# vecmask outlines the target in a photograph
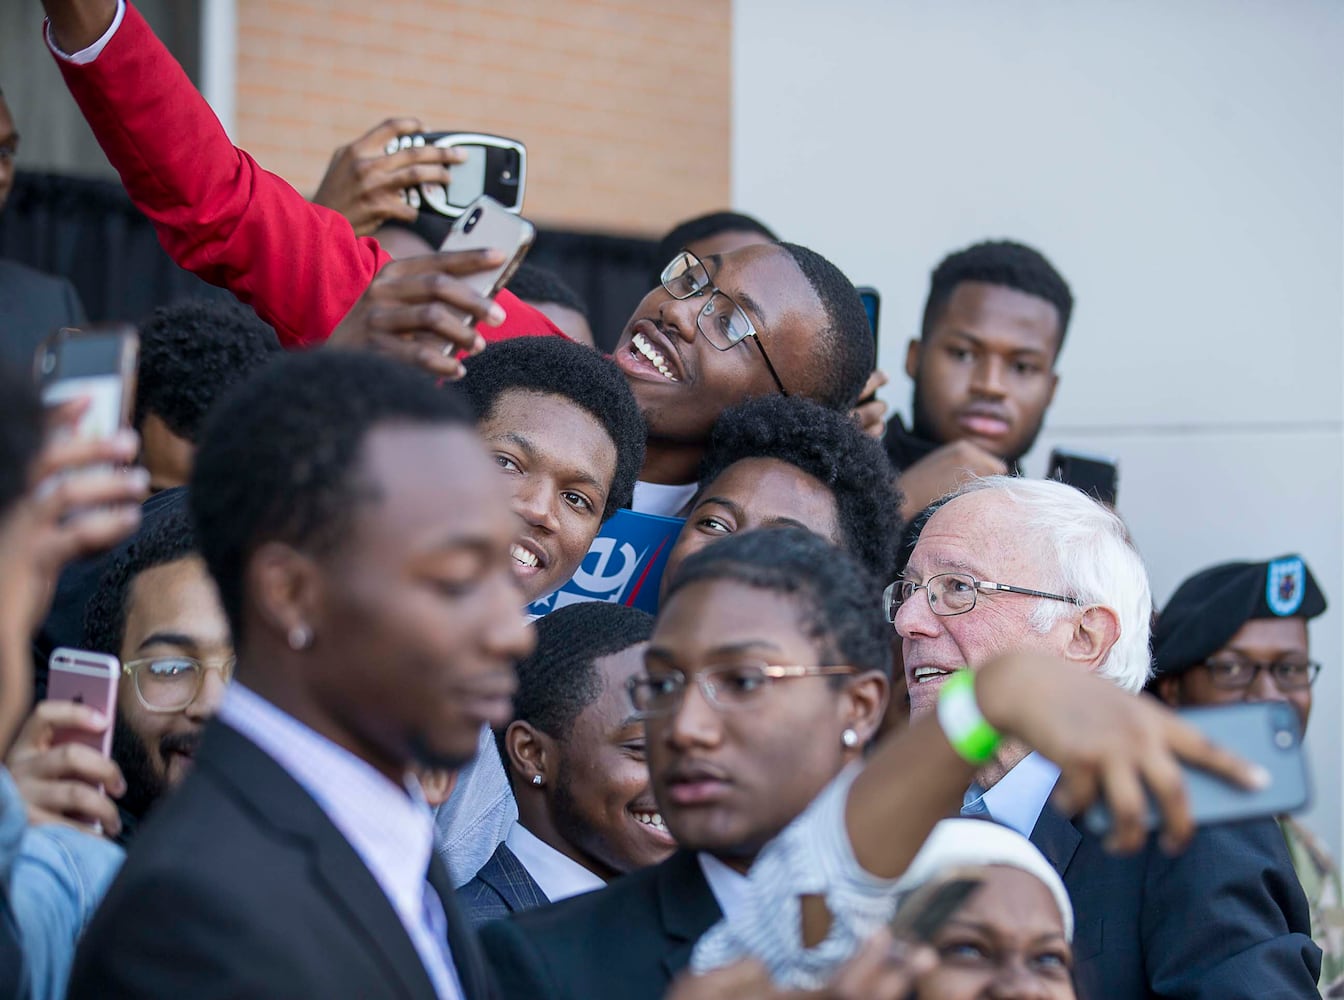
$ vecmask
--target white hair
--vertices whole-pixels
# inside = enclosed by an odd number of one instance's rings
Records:
[[[977,492],[992,491],[1012,503],[1023,531],[1017,541],[1036,549],[1042,558],[1048,579],[1028,584],[1035,589],[1053,589],[1059,594],[1079,599],[1085,605],[1103,605],[1116,613],[1121,634],[1097,673],[1133,694],[1142,690],[1151,673],[1149,638],[1153,606],[1147,572],[1123,522],[1115,513],[1080,490],[1055,480],[1037,480],[1006,476],[976,478],[949,496],[949,500]],[[1070,606],[1062,602],[1040,599],[1032,615],[1032,626],[1041,632],[1047,631],[1061,618],[1070,613]],[[1017,581],[1002,581],[1025,586]]]

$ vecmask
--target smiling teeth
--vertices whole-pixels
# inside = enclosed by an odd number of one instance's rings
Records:
[[[919,667],[914,672],[914,679],[917,684],[922,683],[931,679],[945,675],[947,673],[939,668],[925,667]]]
[[[521,565],[534,568],[539,567],[540,563],[538,557],[527,549],[522,546],[517,544],[513,544],[510,549],[510,553],[513,559]]]
[[[669,832],[662,818],[660,813],[634,812],[633,814],[637,821],[644,825],[649,826],[665,834]]]
[[[642,334],[636,334],[633,339],[633,346],[656,367],[659,372],[671,381],[678,381],[672,373],[671,369],[667,366],[665,357],[650,344]]]

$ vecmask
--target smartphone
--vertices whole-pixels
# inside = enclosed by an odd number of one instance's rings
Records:
[[[506,260],[497,267],[464,278],[481,295],[492,298],[504,287],[515,272],[535,240],[535,227],[525,219],[510,213],[489,195],[483,195],[473,201],[455,222],[439,248],[441,252],[493,248],[503,252]],[[457,349],[450,345],[445,347],[444,353],[452,353]],[[463,313],[463,318],[470,325],[474,320]]]
[[[112,720],[116,709],[117,685],[122,666],[117,658],[109,655],[58,646],[50,655],[47,700],[73,702],[86,705],[102,713],[110,723],[101,735],[81,730],[58,730],[53,737],[54,744],[83,743],[107,757],[111,756],[113,732]]]
[[[516,214],[521,211],[526,181],[526,150],[524,144],[516,140],[491,134],[468,132],[430,132],[402,136],[388,143],[385,150],[389,155],[403,149],[431,145],[443,148],[457,147],[466,154],[466,161],[451,166],[451,182],[447,185],[427,184],[408,189],[402,193],[407,203],[418,209],[423,208],[449,218],[461,217],[476,199],[483,195],[493,197],[506,211]]]
[[[1046,478],[1057,480],[1087,493],[1110,507],[1115,507],[1118,490],[1118,466],[1116,460],[1112,458],[1055,450],[1051,452]]]
[[[1191,814],[1197,824],[1213,824],[1294,813],[1307,807],[1312,797],[1299,716],[1287,702],[1256,702],[1182,709],[1177,714],[1200,730],[1208,739],[1247,760],[1264,768],[1272,778],[1265,789],[1247,791],[1193,767],[1185,767],[1184,774]],[[1086,828],[1101,838],[1109,834],[1112,818],[1104,802],[1097,802],[1083,815]],[[1147,822],[1150,830],[1160,826],[1160,814],[1150,800]]]
[[[878,325],[881,301],[879,292],[871,286],[861,286],[856,289],[863,305],[874,340],[875,358],[878,345]],[[860,406],[872,401],[877,397],[875,392],[858,401]]]
[[[945,876],[928,882],[909,893],[901,902],[889,925],[893,935],[899,940],[921,943],[929,941],[932,936],[968,899],[982,884],[982,879],[962,873],[952,872]]]
[[[35,374],[43,402],[49,407],[87,396],[91,403],[74,431],[77,438],[106,439],[130,424],[135,395],[139,340],[135,328],[125,324],[102,324],[79,329],[63,327],[40,343],[35,354]]]

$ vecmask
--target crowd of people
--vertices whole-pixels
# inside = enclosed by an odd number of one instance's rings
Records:
[[[46,0],[46,44],[101,146],[174,260],[237,299],[166,303],[142,323],[133,428],[103,440],[70,435],[86,402],[44,411],[23,360],[50,327],[83,321],[67,285],[0,269],[24,305],[0,302],[0,825],[0,998],[293,997],[610,1000],[1290,998],[1344,995],[1344,900],[1331,854],[1290,815],[1196,826],[1184,776],[1189,767],[1252,790],[1269,775],[1201,734],[1176,708],[1285,701],[1305,729],[1316,675],[1307,629],[1327,600],[1300,556],[1228,562],[1193,573],[1159,612],[1121,511],[1059,480],[1025,478],[1019,466],[1046,419],[1074,301],[1068,283],[1041,252],[1011,240],[982,241],[939,262],[904,367],[915,388],[909,427],[871,396],[886,381],[859,293],[834,263],[746,216],[722,211],[677,225],[659,245],[666,265],[604,356],[581,299],[554,274],[527,265],[492,299],[465,280],[501,262],[494,251],[436,252],[443,228],[400,196],[409,185],[447,183],[458,154],[429,146],[383,151],[420,122],[393,119],[337,151],[317,195],[306,198],[233,145],[187,77],[128,0]],[[527,614],[576,575],[619,510],[680,519],[651,613],[620,603],[579,602]],[[60,646],[108,654],[122,666],[113,713],[46,697],[48,655]],[[0,96],[0,205],[8,189],[18,132]],[[955,884],[961,894],[934,918],[921,906]],[[1096,801],[1109,810],[1104,834],[1082,819]]]

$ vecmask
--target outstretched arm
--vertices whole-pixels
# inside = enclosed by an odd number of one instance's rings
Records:
[[[371,237],[359,238],[342,215],[308,201],[284,180],[262,169],[247,153],[235,147],[201,95],[133,6],[114,0],[43,0],[49,19],[49,37],[66,83],[135,204],[151,219],[166,250],[180,266],[233,292],[275,328],[285,346],[300,347],[324,342],[390,258]],[[500,329],[480,331],[489,339],[553,332],[553,327],[530,308],[503,292],[498,300],[508,318]],[[463,324],[457,345],[469,349],[476,335]]]

